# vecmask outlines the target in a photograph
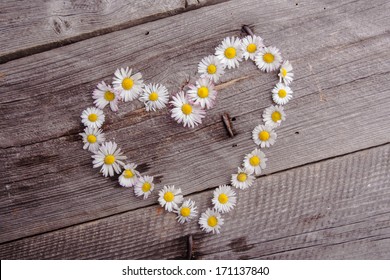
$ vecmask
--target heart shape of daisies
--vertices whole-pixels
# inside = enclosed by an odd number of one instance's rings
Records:
[[[166,87],[156,83],[145,84],[141,73],[133,73],[132,69],[126,68],[116,69],[111,86],[102,81],[92,93],[95,106],[85,109],[81,115],[81,120],[85,127],[84,132],[80,133],[84,144],[83,148],[93,153],[93,168],[99,168],[103,176],[114,176],[119,173],[118,183],[123,187],[129,188],[133,187],[136,196],[146,200],[155,188],[154,176],[142,175],[138,172],[136,163],[125,162],[126,157],[115,142],[107,141],[101,128],[105,120],[103,109],[109,106],[112,111],[118,111],[120,102],[130,102],[138,99],[144,103],[146,111],[154,111],[162,109],[170,105],[171,117],[178,123],[186,127],[192,128],[202,123],[202,119],[206,116],[206,111],[214,107],[217,99],[217,93],[215,86],[227,70],[237,68],[242,60],[252,60],[261,71],[268,72],[278,71],[279,81],[272,90],[272,99],[276,104],[265,109],[262,116],[264,124],[257,125],[252,132],[252,138],[257,147],[244,157],[242,166],[237,168],[237,173],[231,175],[231,185],[221,185],[214,190],[212,200],[213,208],[208,209],[200,215],[198,222],[203,231],[214,233],[220,233],[220,229],[224,222],[223,213],[229,212],[235,208],[237,201],[236,193],[233,188],[244,190],[252,186],[256,176],[266,167],[267,158],[261,148],[267,148],[274,144],[277,137],[275,130],[284,121],[286,116],[283,106],[291,100],[293,92],[289,86],[293,80],[293,69],[288,60],[283,61],[279,50],[274,47],[266,47],[261,37],[251,34],[244,38],[230,37],[226,38],[216,47],[215,54],[203,58],[198,65],[199,78],[193,85],[188,83],[186,91],[181,90],[171,97]],[[178,222],[182,224],[189,222],[198,216],[196,202],[190,199],[184,200],[181,190],[173,185],[165,185],[159,192],[158,202],[165,210],[176,214]]]

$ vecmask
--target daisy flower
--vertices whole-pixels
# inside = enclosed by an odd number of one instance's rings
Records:
[[[254,140],[255,144],[259,145],[261,148],[268,147],[269,147],[274,144],[277,137],[276,133],[271,126],[261,125],[257,125],[252,132],[252,139]]]
[[[134,187],[134,192],[137,197],[142,196],[143,196],[143,199],[147,199],[148,197],[154,189],[153,177],[151,176],[142,176],[140,177],[139,177]]]
[[[200,106],[190,103],[182,90],[181,92],[171,98],[174,100],[169,102],[175,107],[171,111],[171,117],[179,123],[183,123],[184,127],[188,126],[193,128],[195,126],[199,125],[202,121],[205,116],[205,112]]]
[[[282,58],[280,53],[278,49],[274,47],[265,47],[262,49],[256,54],[255,59],[256,64],[259,69],[263,71],[268,72],[273,71],[279,68]]]
[[[242,56],[241,41],[239,38],[233,37],[226,37],[222,42],[216,49],[215,55],[223,64],[227,66],[228,69],[235,68],[239,66],[239,62],[243,61],[242,60]]]
[[[108,86],[103,80],[102,82],[98,84],[96,89],[93,92],[92,98],[93,96],[95,106],[100,109],[103,109],[109,104],[112,111],[117,111],[118,109],[118,103],[119,97],[118,95],[109,84]]]
[[[287,60],[285,61],[284,61],[280,69],[280,71],[278,75],[280,78],[280,82],[282,82],[282,81],[288,86],[293,80],[294,75],[292,72],[293,68],[288,60]]]
[[[292,94],[293,92],[290,87],[285,85],[282,83],[278,83],[274,88],[272,91],[273,94],[272,95],[273,101],[279,105],[283,105],[287,103],[291,98],[292,100]]]
[[[204,213],[202,213],[200,218],[199,220],[199,224],[202,230],[208,233],[210,233],[210,232],[219,234],[221,226],[224,224],[224,221],[220,214],[216,211],[211,209],[207,209]]]
[[[194,104],[199,105],[204,109],[209,109],[213,107],[217,96],[217,92],[214,88],[214,86],[210,79],[206,78],[202,78],[198,80],[197,79],[195,87],[194,85],[189,85],[189,89],[190,88],[187,92],[188,97]]]
[[[222,185],[220,186],[214,190],[212,202],[215,210],[222,213],[226,213],[230,211],[235,207],[237,198],[236,193],[232,190],[230,186],[226,185]]]
[[[95,107],[89,107],[83,111],[81,115],[82,123],[86,126],[93,128],[99,128],[103,125],[105,118],[103,111]]]
[[[124,163],[122,160],[125,160],[126,158],[121,151],[121,149],[117,147],[117,143],[109,141],[104,143],[100,146],[98,151],[92,156],[93,160],[93,168],[101,167],[100,173],[101,171],[105,177],[114,175],[114,171],[119,174]]]
[[[209,55],[201,60],[201,61],[198,65],[198,73],[201,74],[201,78],[208,78],[214,82],[215,83],[217,83],[220,78],[225,72],[225,65],[223,65],[217,57],[212,55]]]
[[[285,113],[282,106],[277,106],[271,105],[271,106],[265,109],[263,113],[263,120],[265,124],[266,125],[267,125],[274,128],[279,126],[283,120],[284,122],[285,120],[286,115]]]
[[[138,96],[142,90],[143,86],[143,82],[141,73],[137,73],[132,76],[132,69],[130,69],[127,66],[126,69],[122,68],[115,71],[115,75],[113,83],[115,90],[118,90],[122,99],[126,102],[135,100]]]
[[[178,220],[178,222],[182,224],[186,222],[188,222],[196,216],[198,212],[196,211],[197,207],[195,206],[195,202],[190,199],[189,199],[185,201],[184,201],[182,205],[178,208],[173,211],[173,212],[177,214],[176,220],[177,218]]]
[[[150,85],[145,85],[145,86],[141,95],[139,99],[142,102],[144,102],[146,109],[146,111],[156,111],[156,109],[160,109],[165,108],[167,103],[168,103],[169,95],[168,91],[165,86],[158,84],[148,84]]]
[[[243,190],[249,188],[247,187],[251,187],[254,181],[255,177],[251,175],[252,174],[248,171],[242,168],[238,167],[238,173],[236,174],[232,174],[231,177],[231,185],[235,187]]]
[[[119,177],[119,184],[124,187],[133,187],[136,183],[138,180],[139,175],[140,177],[140,173],[134,169],[138,166],[136,164],[132,163],[131,163],[129,164],[124,165],[124,170],[120,176]]]
[[[164,188],[159,192],[159,196],[158,200],[161,206],[165,208],[168,212],[172,212],[174,208],[175,209],[178,208],[178,204],[180,204],[183,200],[183,196],[181,193],[181,189],[175,189],[173,185],[171,186],[167,185],[169,186],[164,186]]]
[[[244,159],[244,163],[243,163],[245,170],[251,173],[255,173],[255,175],[259,175],[261,174],[261,170],[265,168],[267,159],[264,153],[258,149],[256,147],[256,149],[251,152],[251,153],[246,155]]]
[[[105,141],[105,137],[104,134],[101,129],[96,128],[86,127],[84,130],[84,132],[79,134],[83,137],[83,140],[84,144],[83,149],[87,149],[92,152],[96,152],[99,148],[99,145]]]
[[[256,55],[260,50],[260,49],[264,47],[263,40],[260,36],[252,35],[254,36],[246,36],[246,37],[242,39],[242,47],[243,57],[247,60],[249,59],[254,60]]]

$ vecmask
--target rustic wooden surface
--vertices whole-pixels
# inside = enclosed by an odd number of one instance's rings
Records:
[[[19,1],[5,0],[0,3],[1,24],[0,32],[4,38],[0,42],[0,63],[14,59],[41,52],[90,38],[170,16],[204,6],[222,2],[224,0],[170,0],[166,1],[150,0],[115,1],[105,1],[101,0],[89,1],[78,0],[72,1],[52,0],[48,1],[42,0],[31,1],[25,0]]]
[[[278,258],[282,259],[357,258],[390,258],[390,99],[389,4],[386,0],[364,1],[247,1],[171,1],[165,6],[145,8],[142,1],[107,7],[94,2],[88,6],[62,7],[55,1],[29,3],[40,12],[30,18],[29,6],[16,7],[11,1],[0,4],[7,7],[1,28],[8,42],[1,41],[0,70],[0,187],[0,258],[7,258],[91,258],[186,258],[187,236],[194,236],[194,258]],[[278,130],[278,142],[265,152],[269,158],[267,168],[251,190],[240,192],[237,210],[229,214],[220,236],[203,234],[195,222],[181,227],[156,204],[156,192],[146,201],[135,198],[131,191],[119,187],[115,180],[102,178],[91,166],[89,154],[83,150],[78,134],[82,131],[79,116],[81,111],[92,104],[91,93],[97,82],[111,79],[115,68],[128,65],[142,72],[146,80],[164,83],[172,93],[188,79],[195,80],[197,61],[210,53],[223,37],[241,34],[242,24],[247,24],[269,44],[279,47],[295,68],[294,99],[286,106],[287,120]],[[160,184],[174,184],[181,187],[185,195],[198,201],[201,211],[209,206],[213,187],[226,183],[245,154],[255,148],[250,138],[253,127],[258,124],[263,109],[272,103],[270,92],[276,80],[275,75],[259,73],[249,61],[223,77],[217,107],[211,110],[203,125],[191,130],[175,125],[165,110],[148,114],[139,102],[123,104],[117,114],[109,113],[104,129],[110,139],[115,139],[131,159],[140,164],[140,170],[157,177]],[[58,34],[43,31],[41,36],[21,36],[23,30],[29,33],[52,28],[46,21],[59,16],[58,10],[72,19],[71,31]],[[229,137],[221,118],[226,111],[233,118],[234,138]],[[143,10],[122,15],[120,11],[136,11]],[[88,24],[79,23],[86,16]],[[25,21],[18,22],[16,14]]]

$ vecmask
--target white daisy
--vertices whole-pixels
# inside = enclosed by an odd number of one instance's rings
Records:
[[[93,128],[99,128],[103,125],[105,118],[103,111],[95,107],[89,107],[83,111],[81,115],[82,123],[86,126]]]
[[[276,133],[271,126],[261,125],[257,125],[252,132],[252,138],[256,144],[260,146],[261,148],[268,147],[269,147],[274,144],[277,137]]]
[[[286,120],[285,119],[286,115],[282,106],[277,106],[271,105],[271,106],[265,109],[263,113],[263,120],[265,124],[266,125],[267,125],[274,128],[280,126],[281,122]]]
[[[261,174],[261,170],[265,168],[267,159],[264,153],[258,149],[257,148],[245,156],[243,164],[245,168],[250,174],[255,173],[255,175],[259,175]]]
[[[115,71],[115,75],[113,83],[115,90],[118,90],[122,99],[126,102],[135,100],[141,92],[143,87],[143,82],[141,73],[137,73],[132,76],[132,69],[130,69],[127,66],[126,69],[122,68]]]
[[[221,43],[216,49],[216,50],[215,54],[220,61],[225,65],[226,65],[228,69],[239,67],[239,62],[243,61],[242,60],[242,56],[241,41],[239,38],[233,37],[226,37]]]
[[[169,98],[169,94],[167,89],[165,86],[158,84],[150,84],[145,86],[140,96],[139,100],[145,104],[146,110],[147,111],[156,111],[156,109],[160,109],[165,108],[167,103],[168,103]]]
[[[208,78],[214,82],[215,83],[217,83],[222,75],[225,73],[225,67],[217,57],[213,55],[209,55],[201,60],[201,61],[198,65],[198,73],[201,74],[201,78]]]
[[[265,47],[262,49],[256,54],[255,59],[256,64],[259,69],[263,71],[268,72],[273,71],[279,68],[282,58],[280,52],[277,48],[273,47]]]
[[[199,222],[198,222],[202,230],[208,233],[210,233],[210,232],[219,234],[221,226],[224,224],[224,219],[222,218],[220,213],[216,211],[211,209],[207,209],[204,213],[202,213],[200,219],[199,217]]]
[[[143,199],[147,199],[148,197],[154,189],[153,177],[151,176],[142,176],[140,177],[139,177],[134,187],[134,192],[137,197],[142,196],[143,196]]]
[[[243,57],[247,60],[249,59],[254,60],[256,55],[260,50],[260,49],[264,47],[263,39],[259,36],[254,35],[252,36],[246,36],[246,37],[242,39],[242,45]]]
[[[79,134],[83,137],[83,141],[84,143],[83,149],[87,149],[92,152],[96,152],[99,148],[99,145],[105,141],[105,136],[101,129],[96,128],[86,127],[84,130],[84,132]]]
[[[138,180],[139,175],[140,177],[140,173],[136,170],[134,169],[138,166],[136,164],[132,163],[124,165],[124,170],[122,173],[119,177],[119,184],[124,187],[133,187],[136,183]]]
[[[248,188],[252,186],[255,178],[254,176],[250,174],[250,172],[242,168],[238,167],[238,173],[236,174],[232,174],[231,177],[231,185],[235,187],[243,190]]]
[[[199,105],[195,105],[189,102],[189,101],[182,90],[181,92],[171,98],[174,100],[169,102],[175,107],[171,111],[171,117],[179,123],[183,123],[184,127],[188,126],[193,128],[195,126],[199,125],[202,121],[205,116],[205,112]]]
[[[189,85],[189,89],[187,92],[188,97],[193,103],[201,106],[201,108],[205,109],[209,109],[213,107],[217,96],[217,92],[214,88],[214,86],[210,79],[206,78],[202,78],[198,80],[197,79],[195,87],[194,85]]]
[[[284,61],[280,69],[280,71],[278,75],[280,78],[280,82],[282,82],[282,81],[288,86],[293,80],[294,76],[293,71],[292,73],[293,68],[289,61],[287,60],[285,61]]]
[[[181,189],[175,189],[173,185],[171,186],[167,185],[169,186],[164,186],[164,188],[159,192],[159,196],[158,200],[161,206],[165,208],[168,212],[172,212],[174,208],[175,209],[178,208],[178,204],[180,204],[183,200],[183,196],[181,193]]]
[[[212,202],[215,210],[222,213],[226,213],[230,211],[235,207],[237,198],[236,193],[232,190],[230,186],[226,185],[222,185],[220,186],[214,190]]]
[[[173,211],[173,212],[177,214],[176,220],[177,218],[179,222],[179,223],[184,224],[182,223],[188,222],[195,217],[196,217],[197,213],[197,207],[195,206],[195,202],[190,199],[189,199],[185,201],[184,201],[182,205],[178,208]]]
[[[105,177],[114,175],[114,171],[119,174],[124,163],[122,160],[125,160],[126,158],[121,151],[121,149],[117,147],[117,143],[109,141],[104,143],[100,146],[98,151],[92,156],[93,160],[93,168],[101,167],[100,173],[101,171]]]
[[[273,101],[279,105],[283,105],[287,103],[291,98],[292,100],[292,94],[293,92],[290,87],[285,85],[282,83],[278,83],[274,88],[272,91],[273,94],[272,95]]]
[[[109,104],[112,111],[117,111],[118,109],[118,104],[119,96],[115,90],[109,85],[107,85],[103,80],[102,82],[98,84],[96,89],[93,92],[93,96],[95,106],[100,109],[103,109]]]

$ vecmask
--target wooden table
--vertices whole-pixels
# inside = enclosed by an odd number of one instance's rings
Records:
[[[0,2],[1,19],[0,32],[0,187],[0,259],[178,259],[191,257],[198,259],[384,259],[390,258],[390,24],[390,3],[386,0],[357,1],[315,0],[294,1],[258,0],[229,1],[217,0],[125,1],[42,1],[5,1]],[[79,116],[84,108],[92,105],[91,93],[99,81],[110,82],[115,68],[129,66],[142,72],[146,81],[162,83],[173,93],[187,81],[196,79],[197,63],[214,49],[225,36],[242,36],[242,25],[248,25],[269,44],[280,48],[284,57],[292,61],[296,78],[293,84],[294,99],[286,105],[287,121],[277,130],[278,139],[275,145],[265,151],[269,159],[267,167],[250,190],[240,191],[236,210],[224,216],[226,221],[219,236],[200,232],[196,221],[182,226],[175,221],[175,215],[164,212],[157,202],[157,191],[147,200],[137,199],[131,190],[119,187],[116,179],[104,178],[92,167],[90,154],[83,149],[79,134],[83,129]],[[245,155],[255,147],[251,139],[251,131],[261,120],[261,112],[272,103],[270,92],[276,81],[275,75],[261,73],[249,61],[224,76],[216,107],[210,111],[203,124],[193,129],[185,129],[170,119],[167,109],[148,114],[140,102],[123,103],[117,115],[109,111],[104,128],[108,138],[117,141],[130,159],[138,164],[141,172],[156,176],[159,188],[165,184],[174,184],[182,189],[186,197],[195,199],[201,212],[210,206],[213,188],[228,182]],[[236,136],[230,138],[220,117],[226,112],[230,116]],[[193,238],[192,252],[188,252],[188,241]]]

